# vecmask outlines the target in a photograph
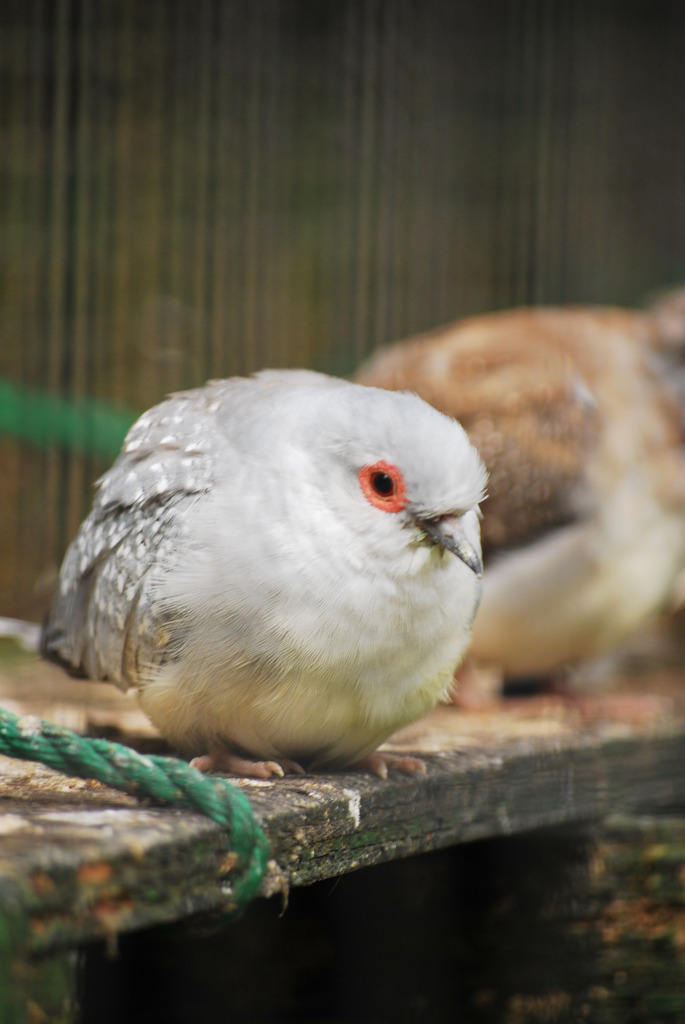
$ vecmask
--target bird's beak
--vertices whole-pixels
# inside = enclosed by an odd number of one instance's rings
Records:
[[[433,518],[418,518],[416,522],[430,544],[436,545],[455,554],[480,579],[483,574],[483,568],[481,556],[466,535],[463,523],[459,516],[447,514]]]

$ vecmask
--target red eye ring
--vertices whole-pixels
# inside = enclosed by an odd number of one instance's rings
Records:
[[[397,467],[382,460],[373,464],[362,467],[359,473],[359,479],[364,494],[369,502],[376,507],[387,512],[396,513],[405,508],[408,503],[403,475]]]

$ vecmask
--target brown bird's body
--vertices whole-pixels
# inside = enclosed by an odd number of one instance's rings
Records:
[[[470,652],[476,662],[498,666],[506,675],[543,674],[609,652],[669,602],[677,575],[685,563],[685,457],[683,447],[683,412],[668,364],[682,341],[685,320],[678,302],[641,313],[613,309],[520,309],[473,317],[378,352],[356,375],[359,382],[414,391],[438,409],[459,418],[489,469],[489,496],[483,510],[482,537],[486,571],[481,608],[476,618]]]

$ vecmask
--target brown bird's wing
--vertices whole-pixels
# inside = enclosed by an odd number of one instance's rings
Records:
[[[362,383],[417,392],[424,399],[461,422],[486,464],[490,475],[482,531],[485,556],[520,545],[584,515],[592,498],[584,480],[588,454],[598,442],[603,420],[589,380],[563,342],[555,318],[530,310],[519,310],[469,319],[377,353],[356,376]]]

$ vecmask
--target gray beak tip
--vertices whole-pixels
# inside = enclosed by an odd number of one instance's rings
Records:
[[[466,536],[459,518],[454,515],[445,515],[430,519],[419,520],[418,524],[429,542],[456,555],[480,580],[483,576],[483,568],[481,556],[470,540]]]
[[[483,575],[483,568],[481,559],[477,552],[469,542],[464,540],[457,543],[454,548],[448,547],[466,566],[472,570],[478,579],[482,579]]]

